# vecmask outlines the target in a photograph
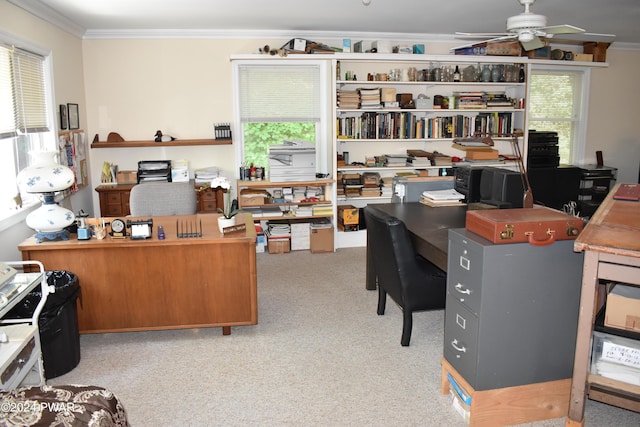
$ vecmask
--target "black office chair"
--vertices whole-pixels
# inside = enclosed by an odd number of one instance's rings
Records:
[[[385,311],[387,294],[400,306],[403,312],[403,329],[401,341],[402,346],[409,346],[412,328],[412,312],[426,310],[441,309],[445,308],[446,284],[446,274],[432,263],[416,254],[408,231],[402,221],[378,209],[369,204],[364,210],[367,233],[368,254],[373,257],[373,261],[379,295],[377,313],[382,316]]]

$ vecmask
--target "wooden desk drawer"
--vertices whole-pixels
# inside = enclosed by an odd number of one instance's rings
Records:
[[[202,201],[212,201],[217,202],[217,193],[210,189],[206,189],[208,190],[201,191],[200,196]]]
[[[121,192],[108,192],[107,195],[107,203],[112,204],[121,204],[122,200]]]
[[[217,202],[213,201],[204,201],[201,205],[201,209],[199,209],[203,212],[217,212]]]
[[[106,213],[103,213],[103,215],[108,216],[121,216],[126,214],[123,211],[122,205],[118,204],[109,204],[107,205],[106,206]]]

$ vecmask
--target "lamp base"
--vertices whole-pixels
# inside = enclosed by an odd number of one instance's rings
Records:
[[[52,231],[48,232],[38,231],[35,236],[36,240],[36,243],[41,243],[43,239],[52,240],[59,238],[63,240],[69,240],[69,232],[66,230],[61,230],[59,231]]]

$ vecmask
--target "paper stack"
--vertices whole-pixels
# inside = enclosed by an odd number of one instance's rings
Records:
[[[423,191],[420,202],[426,205],[435,207],[438,206],[460,206],[464,205],[463,201],[466,197],[464,195],[453,189],[446,189],[442,190]]]

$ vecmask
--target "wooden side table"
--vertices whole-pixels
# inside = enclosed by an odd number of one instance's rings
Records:
[[[634,201],[614,200],[613,195],[621,184],[617,184],[604,200],[588,224],[575,241],[574,248],[575,252],[585,251],[576,347],[569,410],[566,426],[584,426],[584,407],[587,394],[590,398],[635,411],[640,411],[640,387],[589,373],[590,343],[593,331],[594,320],[598,307],[596,295],[600,279],[640,286],[640,202]]]

